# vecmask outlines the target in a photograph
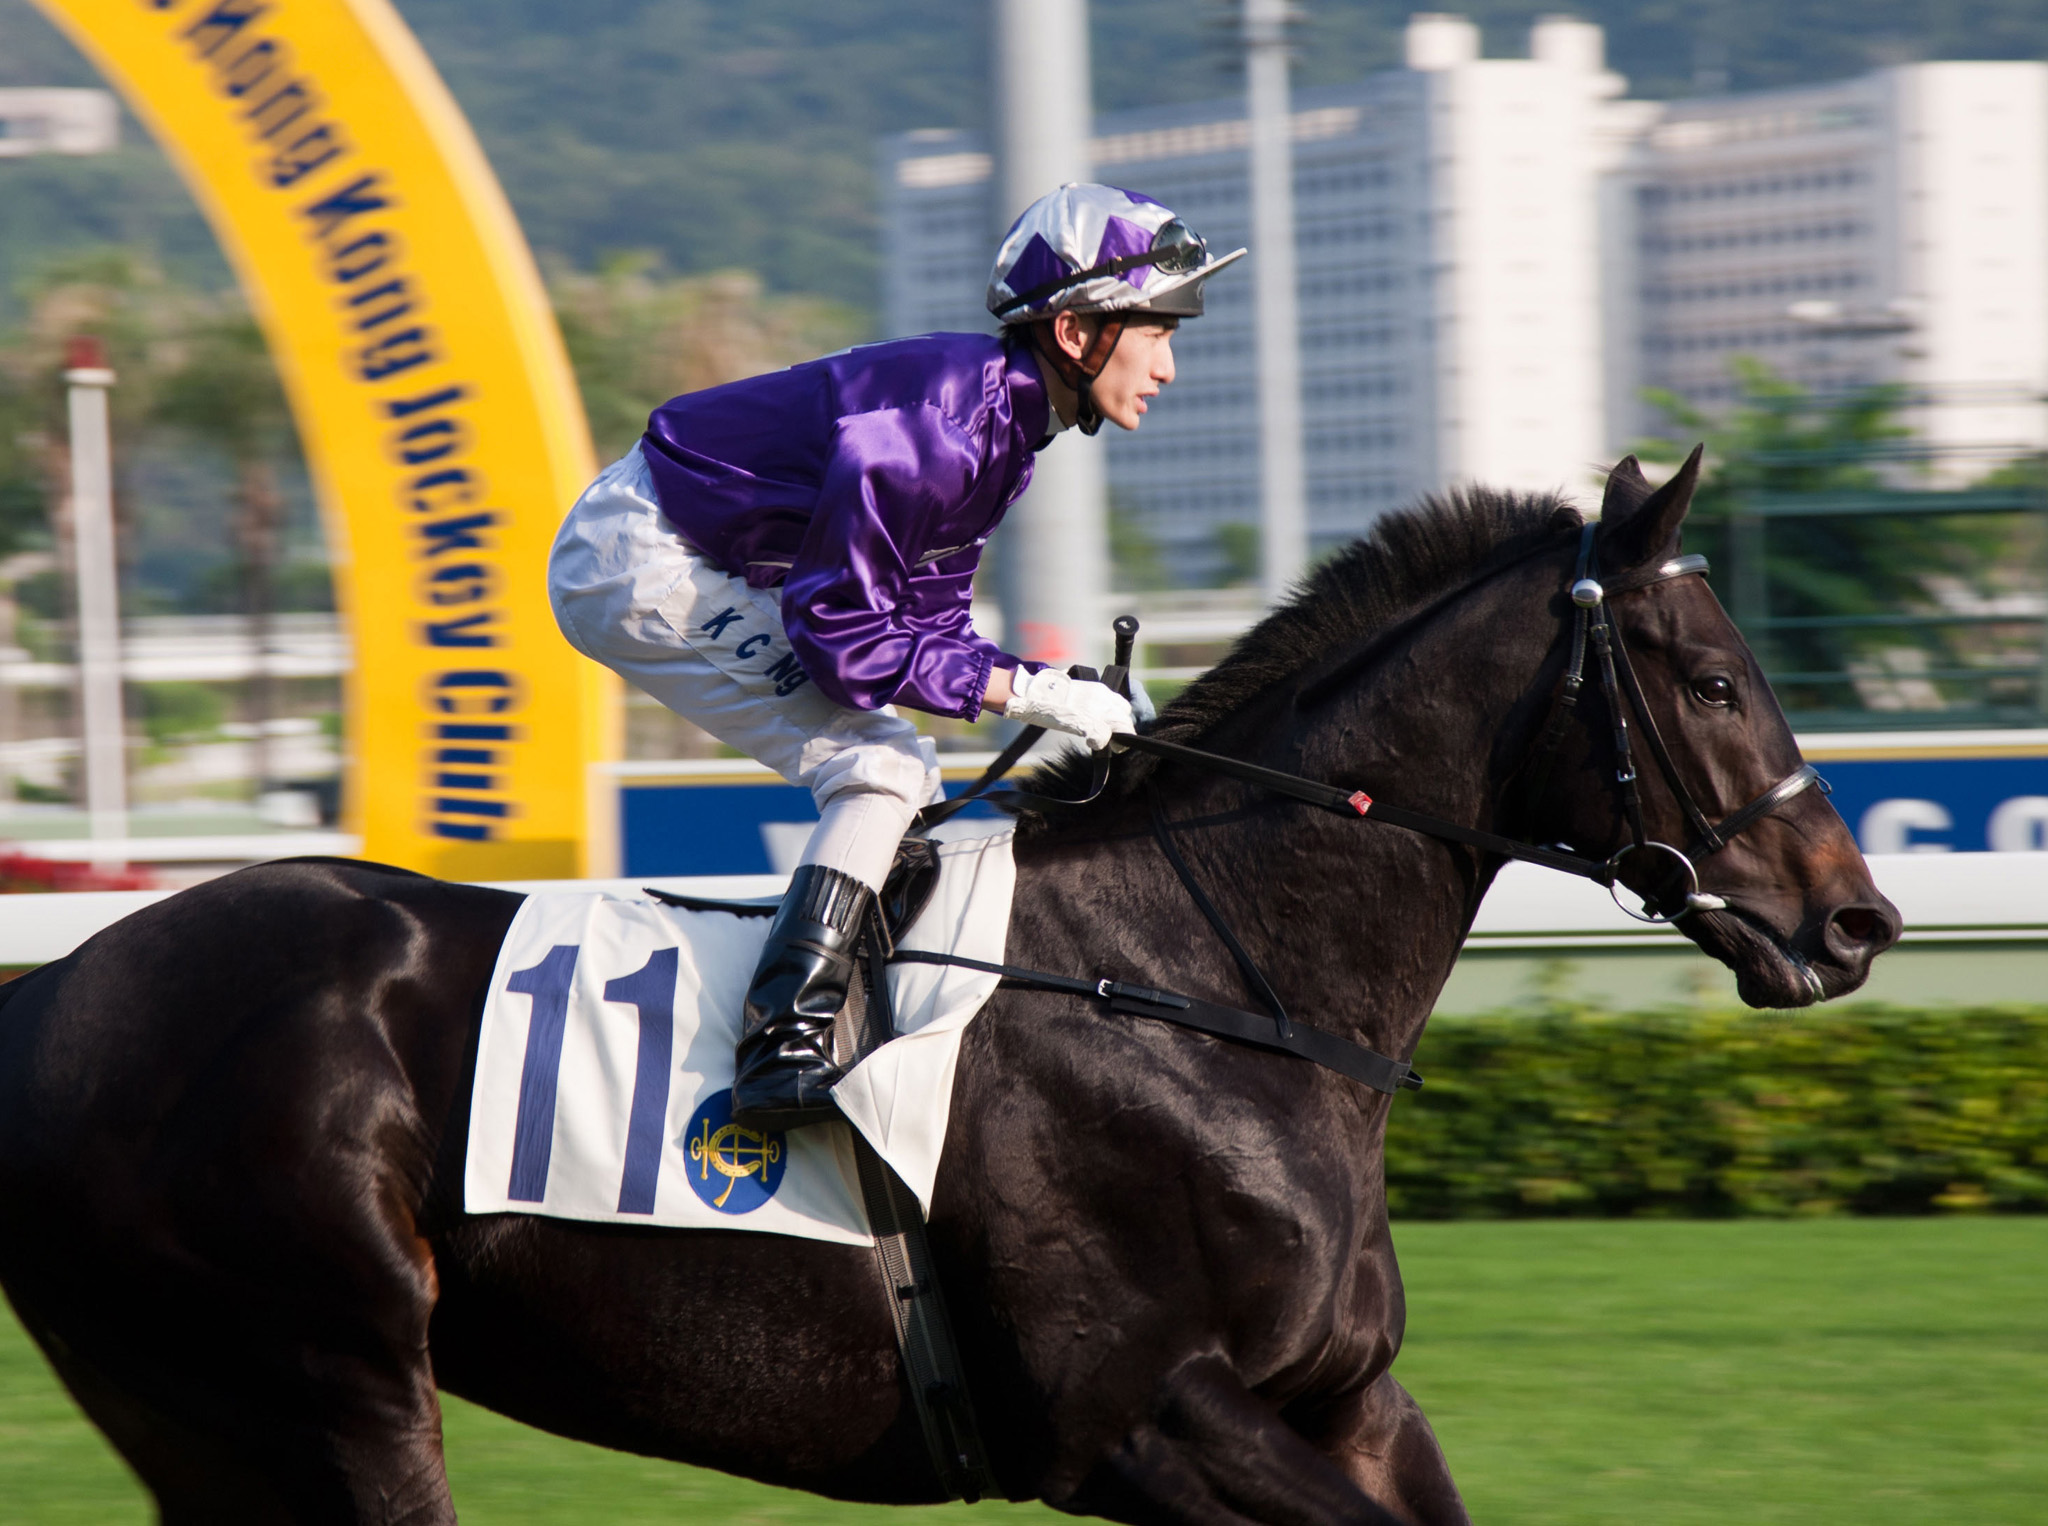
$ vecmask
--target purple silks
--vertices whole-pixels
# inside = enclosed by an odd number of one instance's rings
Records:
[[[972,583],[983,545],[1030,479],[1033,449],[1046,437],[1050,407],[1035,364],[1023,347],[978,334],[938,334],[857,348],[782,371],[671,399],[652,414],[643,445],[663,513],[699,552],[756,588],[781,585],[783,622],[806,673],[835,702],[868,711],[896,702],[950,717],[977,718],[992,667],[1018,663],[972,629],[969,617]]]

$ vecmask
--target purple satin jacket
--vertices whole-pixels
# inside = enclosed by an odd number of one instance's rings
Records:
[[[936,334],[858,348],[772,374],[677,397],[653,412],[643,444],[662,512],[699,552],[756,588],[783,585],[782,616],[798,659],[822,692],[840,704],[868,711],[892,703],[971,720],[978,716],[992,667],[1018,663],[971,628],[971,585],[984,543],[1030,480],[1034,450],[1048,434],[1049,401],[1034,362],[993,336]]]

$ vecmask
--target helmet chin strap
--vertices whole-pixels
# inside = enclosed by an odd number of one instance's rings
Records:
[[[1104,314],[1097,330],[1084,353],[1078,360],[1063,350],[1052,333],[1052,321],[1034,325],[1034,347],[1048,361],[1062,382],[1074,392],[1077,400],[1075,425],[1087,436],[1096,436],[1104,420],[1092,397],[1092,386],[1113,354],[1125,329],[1126,319],[1114,314]]]

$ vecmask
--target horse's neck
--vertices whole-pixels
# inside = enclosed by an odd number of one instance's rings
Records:
[[[1161,800],[1187,863],[1296,1018],[1396,1055],[1412,1052],[1486,886],[1472,880],[1470,853],[1398,828],[1345,819],[1264,796],[1248,811],[1243,786],[1208,777]],[[1466,824],[1496,826],[1490,769],[1516,701],[1531,682],[1540,649],[1527,662],[1475,659],[1472,642],[1486,639],[1468,618],[1423,631],[1298,733],[1303,772],[1366,779],[1388,801]],[[1124,976],[1238,1006],[1256,1006],[1220,937],[1207,924],[1149,832],[1141,803],[1106,838],[1026,843],[1019,854],[1017,930],[1035,946],[1011,955],[1067,961],[1043,966],[1079,974]],[[1496,638],[1487,657],[1512,656],[1520,647]]]

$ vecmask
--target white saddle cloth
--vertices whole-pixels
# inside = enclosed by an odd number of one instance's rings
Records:
[[[601,894],[531,895],[517,913],[500,952],[483,1014],[466,1157],[465,1206],[470,1213],[514,1212],[591,1221],[760,1231],[847,1243],[871,1243],[846,1122],[765,1134],[733,1125],[730,1104],[742,998],[768,930],[769,919],[681,909]],[[997,977],[965,969],[905,963],[891,968],[890,985],[899,1037],[869,1056],[834,1091],[842,1111],[929,1209],[946,1129],[961,1034],[996,987]],[[1002,962],[1015,878],[1011,830],[941,842],[937,890],[902,946]]]

